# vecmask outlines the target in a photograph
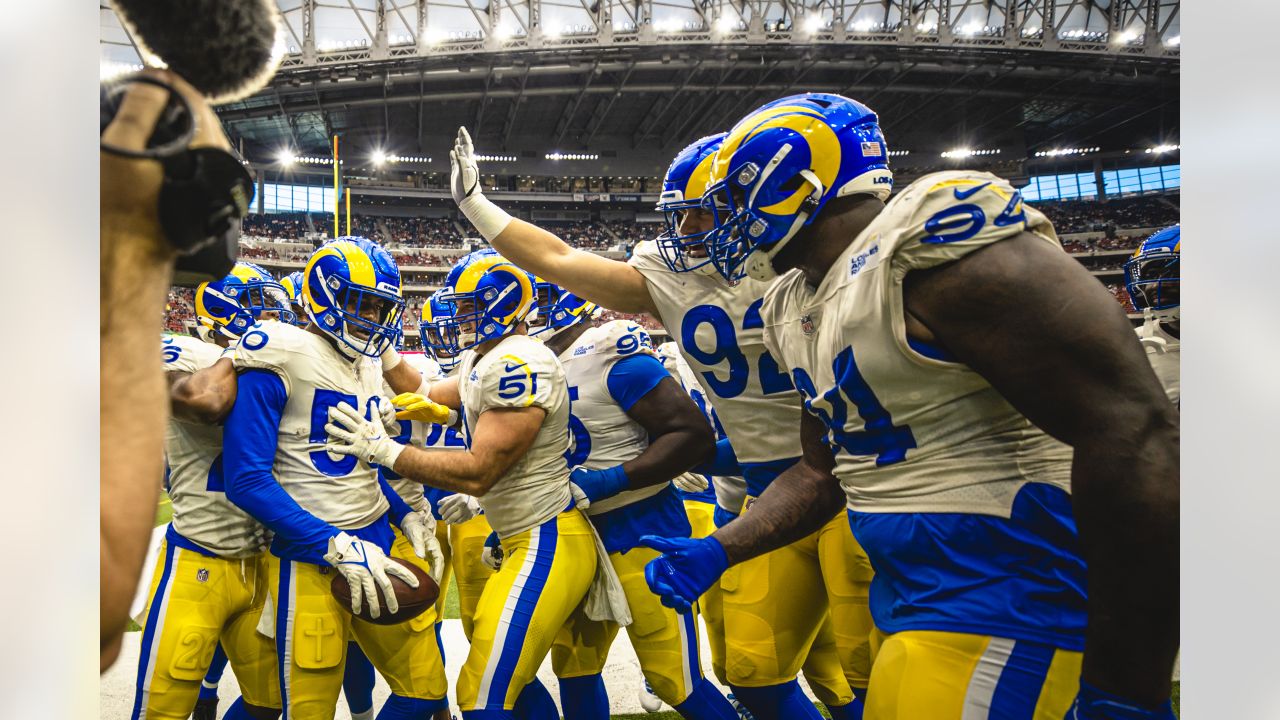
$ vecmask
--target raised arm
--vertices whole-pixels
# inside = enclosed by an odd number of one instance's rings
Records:
[[[976,251],[956,262],[906,276],[905,308],[949,351],[988,380],[1020,412],[1051,435],[1073,447],[1072,494],[1081,545],[1088,568],[1088,623],[1082,680],[1105,691],[1153,705],[1169,698],[1172,667],[1178,647],[1179,591],[1179,423],[1177,411],[1167,399],[1119,305],[1079,263],[1041,239],[1025,234]]]
[[[520,267],[597,304],[620,312],[657,314],[642,275],[628,264],[571,247],[554,234],[527,222],[512,217],[482,195],[471,139],[465,128],[460,128],[455,146],[450,153],[452,172],[452,194],[461,211],[487,241],[505,257]]]

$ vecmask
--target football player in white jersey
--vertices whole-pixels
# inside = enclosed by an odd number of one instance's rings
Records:
[[[453,322],[445,327],[445,338],[462,356],[458,377],[431,385],[430,398],[462,412],[468,448],[460,453],[421,449],[396,443],[378,422],[363,417],[351,406],[337,408],[327,426],[330,450],[390,468],[405,478],[478,498],[507,553],[501,569],[488,580],[475,615],[470,651],[457,682],[458,704],[466,718],[513,718],[527,715],[532,703],[550,700],[535,674],[559,630],[585,598],[590,618],[630,624],[630,617],[617,580],[589,521],[575,505],[563,452],[568,443],[569,398],[564,373],[551,350],[527,335],[525,320],[535,304],[531,276],[494,254],[468,260],[455,276],[445,300],[453,306]]]
[[[1152,366],[1172,403],[1180,406],[1180,224],[1156,232],[1144,241],[1124,267],[1125,285],[1135,308],[1144,314],[1144,323],[1137,331]]]
[[[722,568],[811,532],[842,506],[876,569],[870,599],[877,632],[866,716],[877,720],[931,717],[998,718],[1170,718],[1170,680],[1178,644],[1178,414],[1159,386],[1126,319],[1110,295],[1062,249],[1049,222],[1002,179],[983,172],[955,171],[925,175],[888,202],[887,148],[873,111],[840,95],[810,94],[777,99],[736,124],[716,155],[706,200],[718,213],[717,229],[706,238],[710,258],[724,278],[776,278],[762,311],[767,343],[804,395],[803,460],[772,485],[751,511],[705,540],[685,542],[650,566],[651,586],[677,607],[698,596]]]
[[[641,242],[627,264],[570,247],[551,233],[510,216],[482,195],[470,138],[462,128],[451,154],[453,195],[463,213],[492,245],[521,267],[599,305],[622,312],[652,314],[670,330],[686,360],[697,373],[738,455],[725,454],[736,469],[712,474],[743,474],[748,484],[747,505],[802,454],[795,433],[802,407],[788,376],[764,347],[760,309],[767,283],[747,279],[732,286],[721,282],[699,247],[711,218],[697,207],[719,137],[704,138],[679,153],[667,175],[662,204],[678,226],[657,242]],[[868,675],[870,617],[867,608],[870,565],[849,560],[862,555],[846,522],[833,511],[829,524],[790,546],[732,569],[722,583],[727,651],[726,673],[736,696],[761,720],[817,720],[821,716],[801,690],[796,677],[830,607],[840,651],[841,665],[851,687],[865,687]],[[828,708],[838,717],[858,714],[858,703]]]
[[[638,537],[663,529],[686,537],[692,532],[682,502],[671,481],[714,452],[714,435],[700,412],[655,356],[648,333],[628,320],[595,324],[596,306],[551,283],[538,282],[538,323],[530,331],[558,355],[568,383],[570,447],[566,454],[573,480],[590,502],[587,513],[601,537],[622,585],[635,622],[627,629],[647,683],[658,697],[687,718],[737,718],[732,706],[702,674],[696,608],[681,613],[663,606],[644,582],[643,567],[657,553],[638,546]],[[609,717],[609,703],[601,674],[618,626],[594,622],[578,614],[560,631],[552,650],[553,668],[559,680],[565,717]]]
[[[284,291],[263,268],[241,261],[222,280],[199,284],[194,295],[200,337],[170,336],[162,340],[162,357],[170,387],[172,413],[165,439],[166,490],[172,502],[173,518],[165,533],[147,603],[132,718],[186,719],[196,708],[202,684],[220,644],[240,680],[242,695],[226,712],[229,719],[274,718],[280,715],[279,688],[274,675],[275,653],[272,642],[255,631],[266,598],[265,584],[257,581],[266,568],[264,527],[226,499],[222,462],[222,430],[218,424],[226,415],[234,398],[235,376],[229,354],[233,343],[269,310],[274,318],[290,319]],[[216,694],[203,704],[202,712],[216,711]]]
[[[332,718],[341,686],[348,637],[352,635],[394,692],[383,712],[399,717],[426,718],[445,705],[447,683],[434,631],[433,609],[398,625],[378,625],[359,619],[340,605],[329,590],[334,569],[345,577],[352,590],[352,607],[368,603],[373,617],[382,613],[378,587],[389,612],[397,610],[388,575],[395,575],[416,587],[417,578],[388,557],[399,540],[389,521],[395,521],[406,538],[423,547],[435,541],[431,515],[412,510],[379,476],[377,468],[358,459],[327,453],[325,426],[331,408],[346,403],[399,430],[392,406],[381,397],[384,379],[379,358],[396,339],[402,307],[399,272],[387,251],[364,238],[340,238],[321,247],[310,257],[303,275],[303,302],[312,323],[305,330],[282,323],[266,323],[245,333],[237,348],[238,394],[225,426],[224,451],[228,497],[274,532],[267,574],[274,610],[263,622],[274,631],[282,699],[288,719]]]

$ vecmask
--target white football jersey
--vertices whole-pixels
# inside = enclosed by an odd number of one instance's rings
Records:
[[[778,279],[767,295],[764,310],[766,341],[793,375],[807,405],[832,428],[827,439],[835,450],[836,474],[844,485],[850,507],[862,512],[972,513],[1009,517],[1014,496],[1028,482],[1049,483],[1070,492],[1071,448],[1049,437],[1018,412],[981,375],[937,349],[907,339],[903,316],[902,281],[909,270],[929,268],[952,261],[990,244],[1027,231],[1060,249],[1053,227],[1041,213],[1028,206],[1005,180],[983,172],[958,171],[930,174],[911,184],[852,242],[815,290],[796,269]]]
[[[715,431],[717,439],[725,436],[724,429],[714,408],[708,405],[705,392],[698,382],[696,375],[681,355],[677,352],[663,355],[668,370],[695,402]],[[734,513],[740,513],[747,497],[748,491],[745,479],[740,476],[712,476],[711,482],[717,505]],[[663,347],[675,344],[666,342]]]
[[[644,276],[648,290],[665,327],[679,345],[682,356],[697,374],[741,462],[757,463],[798,457],[801,453],[798,427],[802,400],[794,391],[791,380],[764,346],[760,309],[768,284],[747,278],[731,286],[719,276],[671,272],[664,263],[654,242],[639,242],[629,263]]]
[[[260,323],[242,336],[234,359],[238,369],[266,369],[282,378],[288,398],[280,421],[273,475],[282,488],[308,513],[343,530],[364,528],[380,518],[390,507],[379,486],[376,468],[352,456],[332,455],[326,451],[328,409],[344,402],[362,411],[368,417],[378,417],[376,403],[389,401],[381,397],[383,384],[380,360],[361,356],[353,360],[340,353],[329,340],[313,332],[280,322]]]
[[[193,423],[171,418],[166,431],[165,453],[168,469],[167,490],[172,503],[174,529],[185,538],[221,557],[242,559],[264,550],[264,530],[258,522],[225,498],[222,463],[222,426]],[[162,357],[166,372],[193,373],[214,365],[223,353],[222,347],[188,336],[169,336],[162,339]]]
[[[636,324],[625,320],[614,320],[586,331],[559,356],[566,377],[570,409],[569,428],[570,445],[567,460],[570,467],[581,466],[588,469],[601,469],[615,466],[637,457],[649,446],[648,435],[643,426],[631,419],[612,397],[607,384],[609,372],[619,360],[639,354],[655,355],[649,335]],[[655,495],[664,489],[664,483],[636,490],[629,490],[590,505],[587,515],[598,515]]]
[[[399,442],[422,448],[456,450],[465,449],[465,443],[457,431],[440,425],[400,419],[401,432],[396,438]],[[421,483],[403,478],[389,468],[383,468],[388,483],[405,502],[416,511],[429,511],[429,504],[424,494],[425,486]],[[403,360],[422,373],[426,379],[433,382],[444,378],[445,374],[436,362],[421,354],[403,354]],[[386,397],[394,397],[397,393],[384,382],[383,393]]]
[[[1135,330],[1141,340],[1150,331],[1150,337],[1163,340],[1163,344],[1156,342],[1143,342],[1149,361],[1169,398],[1175,405],[1180,407],[1180,340],[1167,332],[1159,322],[1151,322]]]
[[[535,439],[523,457],[479,500],[491,525],[502,539],[544,523],[568,508],[571,501],[568,467],[564,455],[568,446],[569,403],[564,372],[552,351],[536,340],[524,335],[509,335],[481,357],[473,350],[466,351],[459,367],[459,387],[468,442],[481,414],[490,409],[538,406],[547,412]]]

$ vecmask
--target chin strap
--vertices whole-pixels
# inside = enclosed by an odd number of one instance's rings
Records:
[[[1155,335],[1155,331],[1159,324],[1159,322],[1154,313],[1150,308],[1144,309],[1144,323],[1141,329],[1139,337],[1141,344],[1146,348],[1151,348],[1155,349],[1157,353],[1162,354],[1167,351],[1167,344],[1166,340]]]
[[[802,201],[800,210],[785,236],[768,249],[758,248],[748,255],[745,261],[747,275],[758,281],[767,282],[777,277],[777,272],[773,265],[773,258],[783,250],[807,222],[824,193],[824,187],[816,175],[811,170],[802,170],[799,174],[814,188],[810,195]]]

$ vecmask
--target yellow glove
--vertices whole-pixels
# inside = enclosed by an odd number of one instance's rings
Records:
[[[419,393],[401,393],[391,400],[398,409],[396,419],[405,419],[427,423],[448,425],[455,421],[456,416],[450,408],[432,401]]]

